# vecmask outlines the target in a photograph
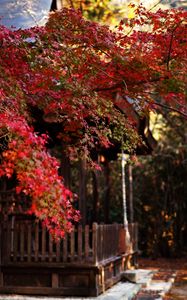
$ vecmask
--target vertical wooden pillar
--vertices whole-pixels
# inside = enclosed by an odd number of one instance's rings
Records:
[[[97,265],[98,263],[98,252],[99,248],[98,239],[98,225],[97,223],[93,223],[92,228],[92,242],[93,252],[94,264]]]
[[[95,222],[99,223],[99,213],[100,203],[99,199],[98,184],[98,175],[96,170],[93,170],[92,173],[92,177],[93,193],[93,222]]]
[[[83,225],[85,225],[87,220],[86,219],[86,160],[84,159],[80,161],[79,166],[79,208],[81,215],[81,221]]]
[[[109,224],[110,222],[110,218],[109,214],[110,208],[110,167],[108,159],[107,161],[106,159],[104,168],[105,182],[105,187],[106,187],[104,199],[104,222],[105,224]]]
[[[57,273],[52,273],[52,288],[58,288],[59,286],[59,278]]]
[[[3,241],[2,254],[2,259],[5,264],[9,262],[9,257],[10,251],[9,247],[10,247],[9,241],[10,235],[10,224],[8,219],[8,215],[7,214],[4,218],[3,231],[3,239],[2,237]]]
[[[70,160],[66,153],[65,152],[64,150],[62,154],[61,165],[60,172],[64,180],[64,183],[66,187],[70,188],[71,180],[71,171]]]

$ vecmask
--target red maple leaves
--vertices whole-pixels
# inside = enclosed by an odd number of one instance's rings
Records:
[[[51,232],[57,236],[63,236],[65,231],[71,230],[71,222],[79,219],[79,214],[72,206],[72,193],[64,187],[62,179],[58,174],[58,162],[49,153],[46,148],[47,135],[35,132],[35,128],[38,121],[45,123],[58,124],[59,131],[55,133],[56,137],[62,140],[72,155],[83,152],[89,155],[90,150],[95,147],[108,147],[112,136],[113,141],[120,140],[123,134],[129,144],[133,147],[138,139],[134,122],[126,110],[130,103],[139,113],[162,106],[186,115],[185,89],[186,83],[185,73],[187,50],[186,45],[185,24],[186,12],[181,10],[159,11],[155,13],[148,12],[141,6],[137,9],[136,16],[130,23],[125,20],[120,23],[119,30],[113,32],[107,27],[84,19],[79,12],[71,9],[66,9],[52,14],[47,25],[43,27],[26,30],[11,31],[1,26],[0,41],[0,131],[1,140],[6,136],[7,149],[2,153],[0,175],[11,177],[15,172],[19,183],[16,192],[23,192],[32,198],[32,204],[31,211],[44,222]],[[33,112],[36,107],[41,113],[41,121]],[[121,99],[119,108],[116,99],[117,93]],[[131,29],[127,35],[126,28]],[[143,25],[147,26],[145,31]]]

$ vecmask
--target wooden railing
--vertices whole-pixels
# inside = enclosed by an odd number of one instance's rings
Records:
[[[84,227],[80,225],[76,228],[70,234],[66,234],[65,238],[61,240],[55,242],[52,238],[49,233],[43,225],[37,220],[16,220],[16,216],[12,216],[11,221],[4,222],[3,239],[3,257],[6,262],[52,262],[60,262],[64,263],[75,262],[93,262],[93,244],[92,239],[94,238],[91,229],[88,224]]]
[[[110,259],[113,257],[119,256],[123,254],[127,254],[129,251],[133,253],[138,251],[138,227],[137,223],[132,223],[128,225],[128,229],[130,234],[130,247],[127,247],[126,243],[125,234],[126,236],[126,231],[123,225],[119,224],[115,223],[117,224],[106,224],[100,225],[94,224],[93,227],[94,233],[95,231],[94,238],[95,247],[94,251],[95,259],[96,262],[100,262],[105,260]]]
[[[70,234],[66,234],[65,238],[55,242],[49,234],[45,227],[44,228],[38,220],[28,219],[22,219],[15,216],[8,217],[10,218],[3,222],[2,239],[2,262],[5,263],[59,263],[82,263],[96,265],[100,262],[122,254],[126,252],[125,243],[121,248],[120,244],[122,238],[124,241],[124,236],[125,232],[121,224],[99,225],[95,223],[91,226],[87,225],[83,226],[79,224]],[[135,226],[131,224],[129,227],[134,245],[136,244],[135,237],[136,239]]]
[[[120,224],[108,224],[100,225],[94,224],[95,238],[95,247],[94,251],[95,255],[95,262],[99,262],[120,255],[119,246],[120,237],[121,229],[124,227]],[[124,251],[125,253],[125,248]]]

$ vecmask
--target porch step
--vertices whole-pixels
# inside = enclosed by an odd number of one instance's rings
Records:
[[[142,287],[140,291],[138,293],[135,298],[135,300],[154,300],[154,299],[158,300],[162,300],[168,291],[170,290],[175,279],[176,273],[175,271],[171,273],[171,271],[166,273],[166,271],[157,271],[155,275],[152,279],[148,287]]]
[[[141,286],[142,285],[128,282],[120,282],[110,289],[108,290],[103,294],[96,298],[94,299],[103,300],[129,300],[133,299],[136,294],[137,294],[141,287]]]
[[[124,281],[130,281],[130,282],[139,284],[143,287],[148,287],[150,283],[155,272],[156,271],[150,270],[140,269],[137,269],[133,270],[128,270],[124,271],[121,275],[121,280]]]

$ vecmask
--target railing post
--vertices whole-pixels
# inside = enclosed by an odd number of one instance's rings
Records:
[[[135,251],[138,251],[138,223],[134,223],[135,229]]]
[[[3,234],[2,241],[3,239],[2,250],[2,261],[3,259],[2,263],[8,263],[10,259],[10,247],[9,243],[10,237],[10,226],[8,216],[7,214],[4,219],[3,226]]]
[[[93,255],[94,260],[94,264],[97,265],[98,263],[98,225],[97,223],[93,223],[92,228],[92,235],[93,233],[92,239]]]
[[[34,248],[34,256],[35,262],[38,262],[39,248],[39,223],[37,219],[35,222],[35,233]]]
[[[89,251],[90,245],[89,241],[90,235],[89,236],[90,232],[90,228],[89,225],[85,225],[84,230],[84,244],[85,252],[84,256],[86,260],[86,262],[89,258]]]
[[[119,255],[119,239],[120,229],[120,225],[116,223],[115,222],[113,226],[115,226],[115,251],[114,249],[115,253],[114,255],[116,256]]]
[[[63,262],[67,262],[68,254],[68,236],[66,232],[65,235],[65,236],[63,240]]]
[[[29,221],[27,224],[28,235],[27,236],[27,261],[30,262],[31,262],[32,246],[32,237],[31,224]]]
[[[75,227],[73,227],[73,229],[71,233],[70,234],[70,260],[73,261],[74,261],[75,257]]]
[[[77,236],[78,244],[78,248],[77,252],[78,260],[81,261],[82,261],[82,225],[78,225],[77,233],[78,237]]]
[[[60,248],[61,240],[58,240],[56,243],[56,262],[60,262],[61,260],[61,255]]]
[[[20,231],[20,261],[23,262],[24,260],[24,254],[25,250],[24,252],[25,248],[24,250],[25,238],[24,225],[22,222],[20,225],[20,229],[19,227]]]

